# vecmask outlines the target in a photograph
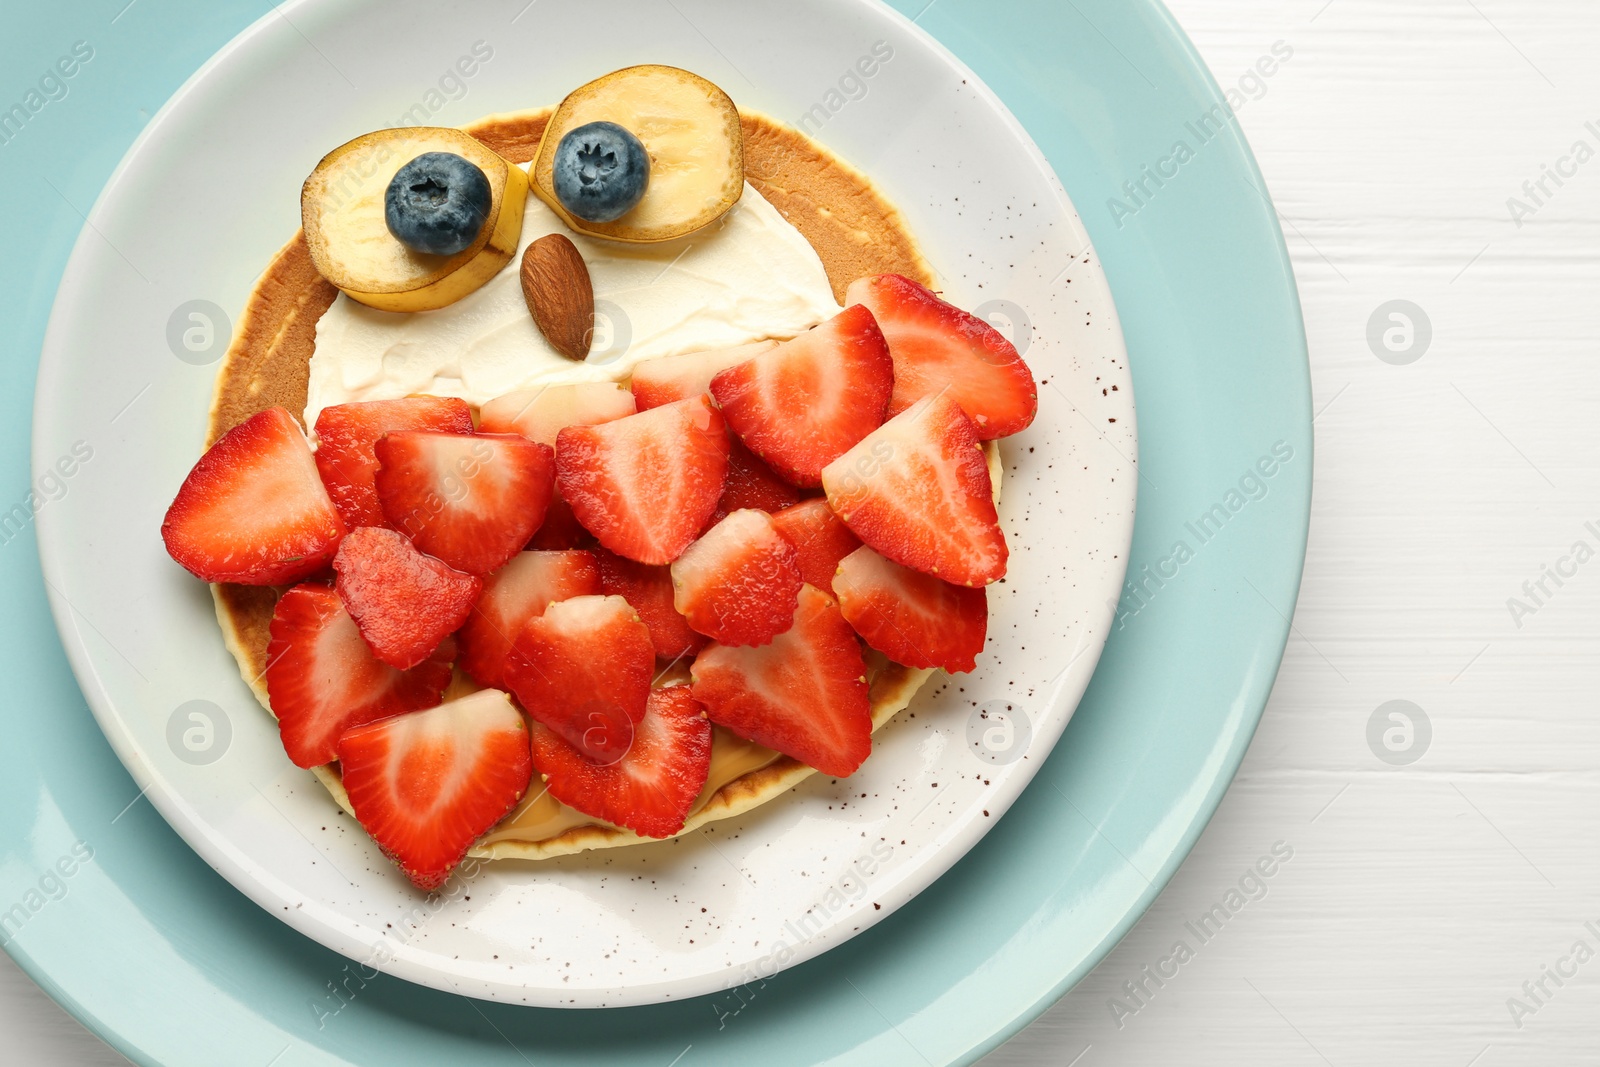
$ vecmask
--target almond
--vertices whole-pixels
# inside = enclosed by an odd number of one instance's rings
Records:
[[[546,340],[560,353],[570,359],[581,361],[587,357],[594,327],[594,296],[591,280],[582,256],[571,240],[562,234],[550,234],[531,243],[524,253],[520,273],[522,289],[531,315]]]

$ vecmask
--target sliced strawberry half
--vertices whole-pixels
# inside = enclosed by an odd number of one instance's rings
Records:
[[[867,644],[897,663],[916,668],[942,668],[952,673],[972,671],[985,642],[987,621],[987,589],[957,586],[892,562],[865,545],[844,558],[833,583],[843,617]]]
[[[418,888],[431,891],[441,887],[477,838],[515,807],[531,782],[532,764],[528,731],[522,716],[502,691],[482,690],[431,709],[395,716],[358,726],[344,733],[337,745],[342,781],[357,820]]]
[[[817,498],[800,502],[773,515],[774,526],[797,548],[801,573],[805,582],[825,591],[832,592],[834,579],[840,560],[861,546],[860,540],[832,510],[825,499]]]
[[[626,387],[610,382],[588,382],[548,386],[514,392],[492,400],[482,406],[478,428],[481,433],[519,434],[533,441],[554,447],[558,432],[565,427],[575,425],[597,425],[631,415],[637,411],[633,394]]]
[[[871,310],[887,340],[894,365],[894,389],[888,413],[896,415],[928,396],[947,390],[977,424],[981,439],[1003,438],[1027,428],[1037,411],[1037,386],[1014,346],[986,322],[946,302],[920,284],[898,275],[889,274],[859,279],[848,288],[847,302],[863,304]]]
[[[387,716],[438,705],[451,679],[456,644],[448,638],[426,659],[410,670],[400,671],[377,660],[333,588],[309,582],[290,589],[278,600],[270,625],[265,682],[285,750],[296,766],[309,768],[334,761],[337,739],[346,729]]]
[[[709,642],[708,638],[692,629],[675,607],[672,577],[669,566],[642,564],[599,548],[595,554],[599,563],[601,589],[606,595],[623,597],[647,626],[658,658],[673,660],[696,653]]]
[[[714,376],[725,369],[739,364],[774,347],[777,341],[763,341],[747,345],[662,357],[644,361],[633,367],[632,391],[640,411],[708,393]]]
[[[470,409],[465,401],[454,398],[417,396],[400,399],[349,403],[324,408],[318,416],[315,428],[318,445],[316,455],[317,467],[333,501],[348,528],[387,525],[373,480],[379,464],[373,447],[386,433],[422,430],[466,435],[474,431]]]
[[[654,648],[648,631],[629,604],[619,596],[579,596],[550,605],[542,614],[529,619],[517,635],[503,673],[513,692],[529,714],[597,762],[611,762],[622,756],[632,743],[634,726],[644,715],[655,662]]]
[[[832,598],[814,587],[803,587],[792,628],[761,648],[712,645],[697,656],[692,668],[693,694],[705,707],[709,719],[750,740],[772,748],[832,776],[845,777],[853,773],[870,752],[872,720],[861,646]]]
[[[729,424],[748,449],[789,482],[806,488],[821,485],[821,470],[884,422],[894,384],[894,365],[883,335],[869,310],[856,305],[796,338],[716,375],[710,388]]]
[[[404,671],[433,656],[442,641],[464,623],[484,584],[478,577],[458,571],[416,549],[404,535],[384,528],[364,527],[348,534],[333,561],[338,595],[378,660]]]
[[[560,492],[578,519],[606,548],[630,559],[653,564],[671,563],[695,538],[717,506],[726,479],[729,445],[725,422],[706,395],[699,395],[598,426],[565,428],[557,437],[557,475]]]
[[[863,542],[898,563],[957,584],[981,586],[1004,576],[1008,553],[995,508],[989,471],[971,419],[948,393],[923,399],[890,421],[824,470],[823,480],[829,505]]]
[[[671,566],[676,607],[693,629],[725,645],[764,645],[790,627],[803,581],[796,547],[778,532],[770,515],[758,510],[746,509],[733,512],[690,546]]]
[[[730,443],[728,474],[722,494],[710,522],[718,522],[734,511],[748,508],[774,513],[797,503],[801,497],[798,491],[736,440]]]
[[[615,762],[596,764],[554,732],[536,721],[530,728],[533,765],[545,778],[546,787],[557,800],[580,812],[629,829],[644,837],[665,838],[679,832],[708,778],[713,730],[687,685],[651,690],[645,715],[635,729],[632,747]]]
[[[337,550],[346,528],[319,477],[308,441],[290,412],[279,406],[255,414],[226,433],[200,458],[183,482],[162,523],[161,533],[168,552],[175,561],[204,581],[257,585],[289,584],[323,569]]]
[[[388,524],[409,536],[419,549],[460,570],[483,575],[504,564],[527,544],[544,520],[554,488],[554,456],[551,448],[515,434],[454,435],[429,432],[404,432],[387,435],[375,445],[380,464],[375,481]]]
[[[583,551],[525,551],[513,557],[508,563],[485,579],[483,590],[459,634],[462,667],[482,686],[504,687],[504,666],[515,638],[529,619],[543,613],[551,603],[601,592],[600,569],[593,554]]]

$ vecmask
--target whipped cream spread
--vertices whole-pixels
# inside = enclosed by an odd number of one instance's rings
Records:
[[[806,239],[748,183],[738,204],[712,227],[669,243],[632,245],[592,239],[571,232],[545,203],[529,195],[518,253],[505,269],[472,294],[442,309],[416,313],[376,311],[340,293],[319,321],[310,365],[306,425],[313,426],[322,408],[346,402],[401,398],[417,393],[460,398],[475,406],[515,390],[554,384],[622,380],[641,360],[792,337],[840,312],[821,261]],[[595,338],[588,360],[578,363],[557,353],[540,334],[525,303],[520,280],[521,253],[534,240],[557,231],[570,237],[584,258],[594,289],[597,309]]]

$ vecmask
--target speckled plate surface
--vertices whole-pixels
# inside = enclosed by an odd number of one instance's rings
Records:
[[[646,1004],[746,985],[840,943],[893,913],[969,850],[1022,791],[1062,732],[1097,663],[1124,575],[1135,503],[1133,390],[1110,291],[1085,232],[1052,170],[1017,122],[968,69],[900,15],[857,0],[717,7],[715,20],[669,4],[630,2],[614,12],[603,55],[567,48],[535,64],[504,9],[472,6],[452,20],[449,52],[432,22],[436,0],[365,4],[302,0],[246,30],[154,118],[96,204],[90,223],[106,240],[79,243],[57,297],[37,385],[35,457],[54,457],[96,437],[106,411],[118,411],[116,447],[102,447],[38,525],[43,568],[68,654],[100,725],[147,798],[209,864],[274,916],[365,967],[468,996],[548,1007]],[[1036,425],[1001,445],[1005,471],[1001,516],[1013,549],[1008,579],[991,590],[989,644],[973,674],[931,684],[878,736],[871,760],[845,782],[816,777],[759,810],[672,842],[546,861],[494,863],[431,899],[417,894],[307,773],[293,768],[222,646],[206,589],[167,560],[158,535],[162,512],[199,451],[215,366],[189,349],[107,361],[126,336],[162,338],[176,309],[201,297],[236,315],[256,274],[298,224],[298,184],[325,150],[437,96],[443,69],[466,98],[430,123],[549,103],[605,70],[647,60],[689,67],[724,85],[740,104],[798,122],[874,179],[901,208],[951,299],[1009,328],[1042,385]],[[573,41],[592,31],[593,4],[545,0],[522,15],[546,40]],[[455,53],[476,57],[469,80]]]

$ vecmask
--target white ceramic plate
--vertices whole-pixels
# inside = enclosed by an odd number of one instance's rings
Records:
[[[98,721],[152,804],[231,883],[296,929],[365,965],[465,995],[555,1007],[644,1004],[730,988],[817,954],[889,914],[958,860],[1008,808],[1062,732],[1095,666],[1121,589],[1136,497],[1134,406],[1120,330],[1106,283],[1067,195],[1025,133],[972,73],[904,18],[866,0],[812,0],[782,5],[686,0],[613,0],[602,19],[582,0],[460,4],[302,1],[264,17],[197,73],[151,122],[95,205],[59,290],[40,366],[34,471],[52,501],[37,517],[43,567],[63,641]],[[190,313],[237,315],[258,273],[298,225],[298,186],[326,149],[371,128],[399,123],[463,124],[485,114],[547,104],[600,72],[643,61],[686,66],[722,84],[740,104],[798,123],[869,174],[903,211],[952,299],[1009,330],[1041,382],[1039,420],[1005,445],[1003,521],[1013,548],[1008,580],[991,588],[989,644],[974,674],[930,682],[908,711],[878,733],[872,758],[848,781],[818,777],[757,811],[678,841],[535,863],[498,863],[444,896],[418,895],[307,773],[292,767],[220,640],[208,591],[166,558],[158,533],[163,510],[198,453],[225,328],[209,346]]]

